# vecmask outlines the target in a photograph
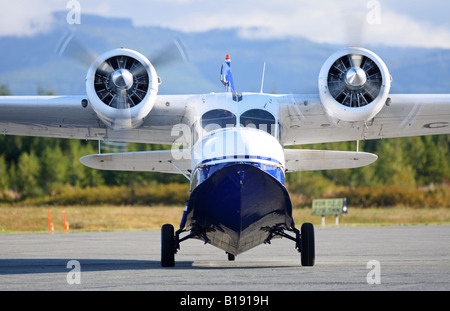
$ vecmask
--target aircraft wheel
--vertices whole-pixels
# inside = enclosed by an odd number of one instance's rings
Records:
[[[161,267],[171,267],[175,266],[175,240],[174,229],[173,225],[169,224],[164,224],[161,229]]]
[[[228,261],[234,261],[235,259],[235,255],[228,253],[227,252],[228,257]]]
[[[301,262],[302,266],[313,266],[315,259],[315,247],[314,228],[311,223],[304,223],[301,227]]]

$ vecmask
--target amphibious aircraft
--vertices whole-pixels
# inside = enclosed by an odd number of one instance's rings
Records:
[[[180,244],[187,239],[199,239],[227,252],[229,260],[254,247],[280,237],[292,240],[300,254],[301,266],[313,266],[315,259],[314,227],[307,222],[298,229],[292,217],[292,204],[285,186],[285,174],[298,171],[355,168],[371,164],[378,159],[376,155],[358,151],[335,151],[288,149],[287,146],[317,143],[442,134],[450,134],[450,95],[390,94],[391,77],[386,64],[372,51],[357,47],[348,47],[336,52],[325,61],[319,73],[317,94],[269,94],[263,93],[237,92],[232,82],[229,61],[222,68],[222,81],[228,89],[222,93],[190,95],[158,95],[160,80],[152,63],[139,52],[124,48],[111,50],[97,57],[90,65],[86,78],[86,94],[74,96],[0,96],[0,130],[5,135],[18,135],[173,145],[171,150],[161,151],[116,153],[87,155],[79,160],[87,167],[104,170],[143,171],[182,174],[190,180],[190,195],[178,229],[171,224],[163,225],[161,231],[161,266],[175,266],[175,255],[180,249]]]

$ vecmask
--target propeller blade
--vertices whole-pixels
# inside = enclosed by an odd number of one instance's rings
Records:
[[[346,43],[350,46],[355,47],[359,47],[363,46],[364,42],[365,35],[367,23],[366,20],[366,12],[347,12],[342,15],[343,25],[345,33],[345,37]]]
[[[129,149],[129,144],[124,142],[109,141],[105,140],[101,141],[102,140],[99,141],[100,145],[100,149],[101,151],[105,151],[109,153],[120,153],[127,152]]]
[[[352,54],[348,56],[350,61],[351,67],[355,67],[360,68],[362,63],[363,57],[364,56],[356,54]]]
[[[131,128],[131,120],[130,103],[129,105],[127,90],[123,88],[118,88],[114,100],[113,107],[117,108],[116,113],[115,120],[113,120],[112,128],[115,130],[120,130],[124,129]]]
[[[126,90],[122,88],[118,88],[117,90],[116,99],[116,108],[119,109],[129,109],[130,107],[128,101],[127,91]]]
[[[95,53],[91,51],[75,38],[75,34],[71,32],[66,32],[63,36],[57,46],[55,51],[57,55],[71,59],[87,67],[88,67],[94,62],[97,57]]]
[[[134,77],[138,78],[145,74],[146,74],[146,69],[142,64],[138,63],[137,64],[133,66],[130,70],[130,71]]]
[[[99,65],[96,71],[96,73],[103,75],[104,77],[108,77],[114,70],[114,68],[106,61]]]
[[[174,39],[171,43],[166,46],[155,56],[151,58],[151,62],[155,67],[159,67],[167,65],[174,62],[188,62],[188,55],[183,43],[180,39]]]

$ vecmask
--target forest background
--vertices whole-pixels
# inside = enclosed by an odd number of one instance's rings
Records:
[[[97,205],[101,204],[118,205],[184,205],[189,195],[189,182],[181,175],[134,172],[102,171],[85,167],[79,161],[80,157],[98,152],[98,141],[91,141],[13,136],[0,136],[0,203],[10,205]],[[290,192],[294,207],[310,207],[312,199],[320,197],[347,197],[349,205],[357,207],[381,207],[404,206],[419,208],[424,207],[450,207],[450,135],[416,137],[365,141],[360,143],[360,150],[377,154],[379,158],[373,165],[358,169],[290,173],[286,175],[287,187]],[[171,146],[135,144],[117,145],[106,144],[101,147],[107,151],[137,151],[167,149]],[[342,142],[340,143],[320,144],[297,147],[307,149],[356,150],[356,142]],[[12,95],[7,85],[0,83],[0,95]],[[52,92],[39,87],[39,95],[52,95]]]

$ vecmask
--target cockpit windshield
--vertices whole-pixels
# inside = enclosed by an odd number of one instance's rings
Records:
[[[195,143],[198,139],[200,137],[207,133],[211,132],[215,130],[236,127],[238,123],[242,127],[246,127],[258,129],[266,132],[273,136],[277,136],[281,133],[277,129],[277,125],[275,117],[268,111],[261,109],[252,109],[245,112],[241,115],[239,119],[237,117],[233,112],[225,109],[214,109],[203,114],[200,121],[200,125],[201,129],[194,125],[193,126],[193,143]]]
[[[202,128],[207,132],[209,132],[218,129],[229,127],[235,127],[237,122],[236,116],[231,112],[227,110],[221,109],[215,109],[205,113],[202,117],[201,124]]]
[[[240,119],[240,123],[242,127],[252,127],[266,132],[273,135],[275,128],[275,124],[276,124],[274,116],[270,113],[264,110],[260,109],[254,109],[247,111],[241,115]]]

